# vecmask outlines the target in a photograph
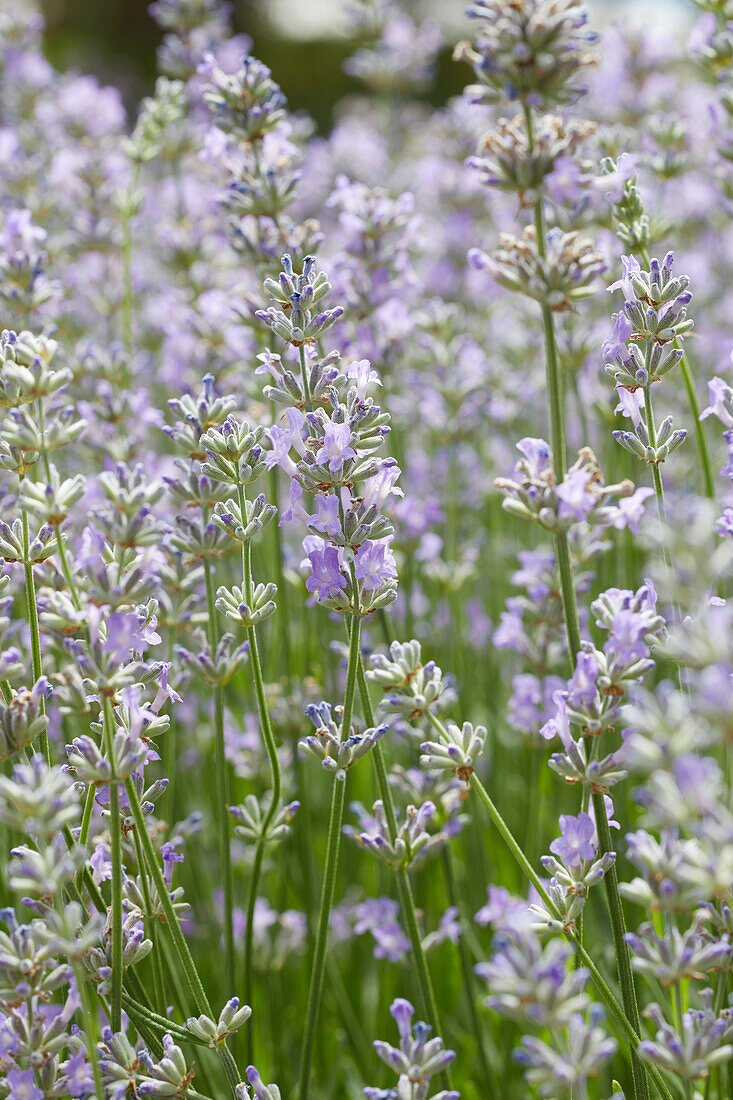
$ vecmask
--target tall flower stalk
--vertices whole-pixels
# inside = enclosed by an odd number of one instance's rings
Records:
[[[474,90],[475,98],[495,103],[510,86],[523,106],[524,134],[518,125],[497,159],[476,160],[476,165],[484,174],[485,182],[519,192],[521,200],[532,209],[534,223],[521,240],[507,238],[502,250],[493,258],[475,252],[473,265],[487,269],[508,288],[522,291],[540,302],[545,346],[546,389],[549,411],[552,465],[557,484],[566,482],[564,400],[553,313],[570,307],[573,301],[592,292],[591,280],[602,269],[590,243],[555,228],[550,249],[544,223],[545,180],[559,157],[570,158],[578,143],[579,132],[547,115],[540,119],[546,141],[540,158],[536,150],[534,110],[540,106],[569,102],[581,93],[576,77],[595,60],[587,50],[586,14],[579,4],[568,2],[556,8],[542,0],[519,5],[512,13],[496,0],[481,0],[468,12],[480,20],[483,33],[475,49],[465,46],[458,54],[470,62],[483,84]],[[624,1010],[635,1036],[640,1036],[640,1021],[615,868],[612,864],[604,876]],[[554,539],[571,673],[582,645],[570,548],[566,528],[555,526]],[[591,788],[594,811],[601,853],[611,853],[607,814],[603,794]],[[633,1050],[632,1063],[635,1100],[647,1100],[646,1071]],[[521,55],[514,47],[521,38],[527,46]],[[490,137],[483,140],[490,153],[493,149]],[[533,45],[542,40],[541,52]]]
[[[323,881],[310,979],[304,1032],[300,1059],[298,1100],[307,1100],[310,1092],[311,1065],[322,996],[331,913],[333,904],[343,825],[346,788],[346,772],[337,772],[333,781]],[[359,592],[358,585],[354,590],[354,608],[351,617],[349,652],[343,708],[341,717],[340,742],[345,743],[350,735],[355,695],[357,671],[360,658],[359,649],[360,631]]]
[[[249,658],[258,709],[260,733],[267,755],[271,778],[269,801],[258,823],[258,831],[249,884],[244,953],[244,995],[251,1000],[253,976],[254,910],[266,846],[271,839],[271,829],[280,811],[281,781],[280,766],[266,696],[256,627],[274,613],[276,588],[273,584],[255,586],[252,571],[252,542],[277,513],[275,507],[265,503],[264,494],[248,502],[245,488],[264,471],[263,451],[260,445],[264,432],[261,427],[251,430],[248,424],[230,415],[221,426],[211,429],[200,439],[206,458],[202,469],[213,481],[229,485],[237,496],[215,504],[213,521],[219,528],[241,544],[242,585],[231,589],[222,586],[217,590],[216,606],[222,613],[245,628],[249,647]],[[254,1037],[251,1027],[248,1032],[248,1061],[252,1061]],[[227,797],[225,808],[230,812],[230,801]]]

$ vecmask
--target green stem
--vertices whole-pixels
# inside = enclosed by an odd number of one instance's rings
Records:
[[[205,1042],[197,1038],[183,1026],[150,1010],[147,1006],[141,1003],[127,993],[123,993],[123,1000],[125,1007],[130,1009],[151,1027],[163,1033],[168,1032],[175,1038],[199,1046],[208,1046]]]
[[[310,981],[306,1025],[301,1054],[298,1095],[298,1100],[307,1100],[309,1094],[311,1062],[322,994],[330,915],[334,896],[345,802],[346,778],[334,778],[329,824],[325,867],[314,956]],[[353,604],[347,677],[341,728],[341,740],[349,736],[353,711],[356,675],[360,656],[359,648],[360,628],[359,589],[357,584],[353,591]]]
[[[85,846],[88,840],[89,833],[95,798],[95,788],[93,783],[90,783],[87,788],[79,837],[79,846]]]
[[[541,307],[545,344],[547,390],[550,407],[550,432],[555,472],[558,482],[562,481],[566,470],[565,455],[566,442],[564,422],[564,403],[562,381],[560,373],[553,318],[549,306],[543,303]],[[546,247],[544,217],[541,196],[534,205],[534,220],[538,254],[543,260],[546,256]],[[531,155],[534,148],[533,123],[531,109],[525,101],[523,106],[528,142],[528,149]]]
[[[418,926],[413,893],[407,869],[403,867],[395,868],[400,903],[412,952],[413,959],[425,1011],[434,1034],[441,1034],[440,1018],[431,977]],[[381,742],[377,742],[372,751],[380,794],[385,812],[390,839],[393,844],[397,834],[397,827],[394,803],[388,781]],[[376,723],[361,656],[360,655],[357,675],[361,702],[367,727],[374,727]]]
[[[661,524],[666,522],[666,510],[665,506],[663,481],[659,463],[651,462],[653,482],[658,514]],[[645,419],[651,448],[656,448],[656,432],[651,391],[651,384],[645,388]],[[672,562],[666,540],[662,542],[662,556],[670,576],[672,576]],[[678,620],[682,618],[679,608],[675,602]]]
[[[249,645],[249,661],[255,686],[261,734],[268,757],[272,783],[271,800],[263,821],[256,848],[250,879],[245,937],[245,971],[244,994],[246,1003],[252,1003],[253,984],[254,928],[254,911],[269,828],[278,810],[281,794],[281,771],[267,703],[256,627],[250,626],[247,630]],[[254,587],[252,564],[251,541],[242,544],[242,566],[244,595],[249,607],[253,607]],[[246,1037],[248,1065],[254,1061],[254,1028],[249,1026]],[[243,485],[240,481],[237,485],[239,505],[243,522],[245,515],[245,494]]]
[[[153,913],[148,881],[141,841],[136,829],[133,829],[133,834],[146,913],[145,925],[153,945],[152,951],[153,979],[155,1006],[160,1010],[164,1012],[166,1008],[165,987],[156,919]]]
[[[652,462],[652,474],[657,507],[660,520],[665,522],[665,508],[663,482],[658,463]],[[650,447],[656,448],[656,433],[651,392],[651,384],[645,388],[645,418]]]
[[[547,305],[543,303],[542,314],[546,352],[546,379],[550,406],[551,438],[556,479],[561,482],[565,473],[565,438],[562,387],[559,371],[552,313]],[[621,987],[623,1010],[636,1037],[640,1034],[639,1016],[625,935],[623,913],[615,868],[604,879],[607,894]],[[556,553],[560,578],[564,613],[572,666],[580,646],[580,633],[571,562],[567,534],[556,534]],[[601,852],[610,851],[610,840],[603,796],[593,795]],[[635,1100],[647,1100],[648,1095],[645,1069],[632,1048],[631,1059]],[[538,254],[544,259],[546,248],[541,195],[534,207]],[[525,102],[524,111],[530,154],[533,149],[532,114],[530,106]]]
[[[257,843],[251,872],[247,908],[247,921],[245,931],[245,961],[244,994],[245,1003],[251,1005],[253,998],[254,975],[253,971],[254,949],[254,916],[256,904],[258,885],[261,873],[266,841],[264,836],[260,836]],[[247,1031],[246,1042],[246,1058],[248,1066],[254,1062],[254,1030],[250,1021]]]
[[[81,966],[78,962],[74,962],[73,966],[77,989],[81,1006],[84,1033],[87,1051],[87,1059],[92,1069],[97,1100],[104,1100],[104,1091],[103,1084],[96,1047],[97,1034],[96,1021],[89,1000],[89,990]]]
[[[299,348],[299,355],[303,388],[306,407],[306,411],[310,412],[314,410],[308,377],[308,370],[305,352],[305,345],[301,344]]]
[[[115,726],[113,709],[109,696],[103,695],[104,734],[106,745],[106,752],[113,770],[109,783],[109,812],[110,846],[112,870],[111,893],[111,961],[112,971],[110,995],[111,1010],[110,1024],[114,1032],[121,1031],[123,971],[123,921],[122,898],[122,852],[120,814],[119,782],[115,774],[114,739]]]
[[[277,522],[273,522],[272,529],[274,533],[275,553],[275,575],[278,591],[278,608],[283,659],[286,675],[289,681],[292,674],[292,658],[290,642],[291,619],[289,603],[289,594],[283,566],[283,551],[280,527]],[[270,474],[272,502],[275,506],[279,506],[279,494],[278,471],[277,467],[273,467]]]
[[[185,975],[198,1013],[213,1017],[212,1010],[178,919],[150,836],[134,782],[129,778],[124,782],[135,827],[139,833],[145,858],[156,888],[176,952]],[[236,1086],[241,1079],[233,1058],[226,1045],[222,1044],[217,1048],[234,1096]]]
[[[482,1025],[476,1008],[474,980],[468,948],[463,931],[463,921],[449,847],[445,847],[442,853],[443,867],[450,904],[458,910],[462,933],[458,939],[458,951],[460,960],[465,999],[468,1007],[472,1032],[475,1039],[484,1080],[482,1091],[485,1096],[500,1096],[500,1091],[490,1064],[485,1046]]]
[[[24,508],[21,513],[22,523],[26,604],[31,640],[31,646],[32,666],[34,681],[38,681],[43,674],[38,615],[35,588],[32,565],[29,560],[29,538],[28,517]],[[41,750],[49,767],[51,764],[50,746],[46,729],[39,736]],[[45,700],[41,699],[40,705],[41,713],[45,713]]]
[[[59,525],[55,525],[55,533],[58,555],[66,586],[76,610],[80,610],[80,603],[73,578],[70,569],[62,536]],[[41,445],[40,454],[47,482],[51,482],[51,472],[49,459],[45,441],[45,422],[42,402],[40,398],[36,402],[37,408],[38,422]]]
[[[640,1035],[640,1020],[629,950],[625,937],[626,931],[623,911],[619,889],[617,869],[614,863],[604,877],[604,881],[615,948],[618,972],[624,1010],[637,1036]],[[605,853],[613,850],[604,797],[603,793],[592,793],[593,805],[600,850]],[[648,1097],[645,1068],[636,1055],[632,1054],[632,1071],[635,1093],[639,1097]]]
[[[235,960],[233,924],[233,881],[230,848],[230,833],[229,810],[231,799],[229,776],[225,752],[223,690],[217,683],[214,687],[214,710],[215,754],[218,796],[216,809],[219,843],[220,869],[223,893],[223,914],[226,974],[230,976],[234,974]],[[203,558],[210,646],[213,656],[218,640],[215,601],[211,566],[208,558]]]
[[[687,355],[683,354],[679,364],[688,399],[695,437],[702,473],[705,493],[708,498],[715,501],[715,484],[708,444],[703,423],[700,419],[700,407],[697,397],[689,361]]]
[[[557,920],[561,918],[543,884],[541,879],[529,862],[475,772],[471,777],[471,785],[488,812],[490,818],[518,865],[537,892],[547,911]],[[624,1008],[618,1001],[591,957],[583,946],[576,932],[569,926],[563,928],[563,934],[573,946],[588,971],[598,992],[625,1035],[628,1043],[632,1065],[639,1060],[635,1053],[639,1041],[639,1035]],[[666,1100],[672,1100],[671,1094],[658,1070],[652,1066],[646,1066],[646,1071],[653,1080],[661,1096]],[[444,729],[439,720],[428,714],[432,724],[439,731]]]
[[[555,534],[555,551],[560,583],[562,604],[572,670],[575,666],[577,655],[581,648],[581,643],[578,612],[569,543],[566,532],[560,532]]]

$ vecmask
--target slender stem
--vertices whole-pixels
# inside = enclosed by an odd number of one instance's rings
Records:
[[[529,862],[475,772],[471,778],[471,785],[486,808],[493,823],[517,863],[540,897],[547,911],[557,919],[561,918],[544,886],[542,881]],[[629,1046],[632,1065],[634,1060],[638,1061],[635,1052],[639,1042],[639,1036],[625,1010],[617,999],[571,926],[565,926],[562,933],[573,945],[588,972],[598,992],[625,1035]],[[652,1066],[646,1066],[646,1071],[653,1080],[661,1096],[668,1100],[672,1100],[671,1094],[658,1070]],[[430,719],[436,729],[443,730],[442,723],[429,714]]]
[[[565,471],[565,439],[562,386],[559,370],[552,312],[543,302],[542,313],[546,352],[546,378],[550,408],[551,436],[555,473],[558,481],[563,479]],[[621,986],[623,1009],[636,1037],[640,1034],[639,1016],[627,945],[624,938],[625,929],[617,876],[613,867],[605,880]],[[563,606],[572,667],[580,645],[580,634],[574,584],[567,536],[563,533],[556,536],[556,553],[560,578]],[[611,850],[604,800],[601,795],[593,795],[600,849],[604,852]],[[631,1060],[635,1100],[647,1100],[648,1095],[645,1069],[632,1048]],[[534,208],[538,255],[544,257],[546,252],[541,195]],[[525,101],[524,109],[529,151],[533,150],[532,111]]]
[[[78,842],[79,847],[85,847],[87,843],[92,819],[95,799],[95,788],[94,784],[90,783],[87,788]],[[85,863],[80,869],[76,878],[76,885],[78,890],[82,889],[84,882],[84,870],[88,869]]]
[[[614,863],[604,877],[604,881],[615,948],[618,972],[624,1010],[633,1027],[635,1033],[640,1036],[640,1020],[629,950],[625,937],[626,933],[624,917],[619,889],[617,870]],[[600,850],[604,853],[613,851],[604,797],[603,793],[594,793],[592,797]],[[636,1055],[632,1054],[632,1069],[635,1093],[638,1097],[648,1097],[645,1068]]]
[[[345,801],[346,778],[334,779],[330,813],[325,869],[320,908],[315,951],[310,980],[306,1026],[302,1048],[298,1095],[298,1100],[307,1100],[309,1094],[311,1061],[322,992],[330,913],[333,900]]]
[[[334,896],[345,801],[346,778],[334,778],[328,833],[326,860],[314,956],[310,981],[306,1025],[302,1047],[299,1079],[298,1100],[307,1100],[309,1093],[311,1063],[322,993],[330,916]],[[341,740],[349,736],[353,711],[356,675],[359,662],[360,618],[358,584],[353,588],[353,604],[347,677],[341,728]]]
[[[97,1100],[104,1100],[104,1089],[96,1047],[97,1031],[95,1018],[89,1000],[89,991],[80,962],[74,962],[73,966],[77,990],[81,1006],[85,1043],[87,1051],[87,1059],[92,1069]]]
[[[695,389],[694,382],[687,354],[683,354],[679,364],[688,399],[695,437],[702,473],[705,493],[708,498],[715,501],[715,484],[708,444],[703,423],[700,419],[700,408]]]
[[[122,899],[122,855],[119,788],[119,782],[115,774],[114,741],[115,726],[113,709],[109,696],[103,695],[104,731],[107,755],[113,771],[109,783],[109,820],[112,873],[111,892],[111,959],[112,971],[110,997],[111,1009],[110,1024],[114,1032],[118,1032],[121,1028],[123,972],[123,922]]]
[[[85,846],[88,839],[93,812],[95,797],[95,788],[93,783],[89,783],[86,794],[79,836],[79,846]]]
[[[303,387],[306,409],[310,413],[313,409],[313,405],[308,376],[308,370],[305,352],[305,345],[301,344],[299,348],[299,353],[301,372],[301,376]]]
[[[204,1040],[199,1039],[191,1032],[181,1025],[151,1010],[148,1006],[141,1003],[127,993],[123,993],[123,1001],[127,1009],[128,1007],[153,1028],[164,1033],[169,1032],[176,1038],[194,1045],[207,1046]]]
[[[29,557],[29,538],[28,517],[24,508],[21,513],[22,525],[24,564],[24,573],[27,613],[31,639],[31,647],[32,665],[34,681],[38,680],[43,674],[38,615],[33,570]],[[51,765],[50,747],[46,729],[39,736],[40,746],[47,764]],[[45,713],[45,700],[41,699],[40,705],[41,713]]]
[[[196,1009],[199,1013],[212,1017],[212,1010],[178,919],[150,836],[134,782],[129,778],[124,782],[135,827],[139,833],[145,858],[159,897],[174,946],[191,992]],[[234,1095],[236,1086],[241,1079],[234,1061],[225,1043],[217,1048]]]
[[[254,920],[254,910],[267,840],[270,826],[278,810],[281,793],[281,771],[266,698],[257,631],[253,625],[246,630],[249,642],[249,661],[255,686],[261,734],[268,757],[272,783],[271,800],[263,821],[255,852],[249,885],[247,925],[245,931],[245,970],[244,995],[247,1003],[251,1003],[253,990]],[[242,546],[242,566],[244,595],[249,607],[253,607],[254,589],[252,565],[251,542],[247,541]],[[246,1037],[248,1065],[254,1061],[255,1028],[249,1026]],[[237,487],[240,511],[243,521],[245,516],[245,495],[243,483],[238,482]]]
[[[645,388],[645,418],[650,447],[656,448],[656,433],[651,392],[651,384]],[[663,523],[665,519],[665,509],[663,483],[658,463],[652,462],[652,473],[659,518]]]
[[[76,610],[80,610],[80,603],[75,584],[70,569],[62,536],[59,525],[55,525],[55,533],[58,555],[67,589]],[[42,400],[40,398],[36,401],[41,448],[40,446],[40,454],[47,481],[51,482],[51,472],[49,459],[45,441],[45,423]]]
[[[663,481],[659,462],[651,462],[653,482],[658,514],[661,523],[666,522],[666,514]],[[650,446],[656,448],[656,432],[651,391],[651,384],[645,388],[645,417]],[[672,562],[666,540],[662,540],[662,555],[669,574],[672,575]],[[678,619],[682,618],[677,604],[675,603]]]
[[[545,343],[547,391],[550,407],[550,431],[555,473],[559,482],[563,479],[565,472],[565,454],[566,442],[564,420],[564,405],[562,381],[560,373],[553,318],[549,306],[543,303],[541,308]],[[546,255],[546,247],[544,217],[541,196],[534,205],[534,220],[538,255],[544,259]],[[530,155],[534,149],[533,120],[530,106],[524,102],[524,114]]]
[[[476,1043],[484,1079],[483,1090],[484,1094],[498,1096],[500,1091],[485,1048],[483,1029],[476,1007],[474,980],[468,948],[463,932],[458,938],[458,949],[461,967],[465,999],[468,1007],[472,1030]],[[442,852],[443,867],[450,904],[458,910],[460,924],[464,923],[454,876],[451,854],[449,848],[445,847]]]
[[[132,829],[136,851],[142,891],[146,913],[145,925],[153,945],[152,951],[153,977],[155,1004],[158,1009],[164,1012],[166,1008],[164,979],[156,919],[153,912],[147,874],[141,840],[136,829]]]
[[[223,915],[226,973],[230,976],[234,974],[235,959],[233,925],[233,881],[230,848],[230,834],[229,807],[231,800],[229,776],[225,752],[223,690],[217,683],[214,687],[214,711],[215,753],[218,795],[216,808],[219,843],[220,869],[223,893]],[[213,655],[218,639],[213,581],[210,562],[205,557],[203,562],[205,582],[210,646]]]
[[[289,603],[289,594],[283,567],[283,548],[280,527],[277,522],[273,522],[272,529],[274,533],[275,553],[275,575],[278,591],[278,606],[280,629],[279,637],[281,641],[284,666],[288,680],[292,674],[292,656],[290,642],[291,619]],[[278,467],[273,467],[270,473],[272,504],[279,507],[279,498]]]
[[[562,604],[568,642],[571,670],[575,667],[577,655],[581,648],[579,620],[569,543],[566,532],[560,532],[555,535],[555,551],[560,583]]]
[[[395,868],[401,908],[411,946],[413,961],[417,975],[424,1008],[434,1034],[441,1034],[440,1018],[431,977],[418,926],[413,893],[407,869],[403,867]],[[385,812],[390,839],[393,843],[397,835],[397,825],[392,793],[388,783],[381,742],[377,742],[373,750],[378,785]],[[367,726],[372,727],[376,724],[364,670],[363,661],[360,655],[357,675],[361,701]]]
[[[260,836],[257,843],[251,871],[248,896],[246,925],[245,932],[245,961],[244,994],[245,1003],[251,1004],[253,999],[254,977],[253,973],[254,947],[254,918],[258,885],[261,873],[266,841],[265,836]],[[247,1030],[246,1043],[246,1059],[248,1066],[254,1062],[254,1029],[250,1020]]]

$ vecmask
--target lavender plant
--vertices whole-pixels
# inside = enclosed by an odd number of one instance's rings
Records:
[[[733,780],[732,678],[733,391],[729,317],[731,13],[723,0],[700,1],[688,44],[649,19],[640,35],[577,0],[475,0],[456,57],[475,74],[465,93],[435,108],[428,101],[446,31],[392,0],[357,5],[348,73],[361,89],[339,105],[329,134],[317,134],[219,0],[155,0],[149,11],[161,30],[156,87],[129,113],[116,88],[53,67],[44,55],[43,20],[30,0],[13,0],[0,18],[0,1100],[77,1098],[458,1100],[544,1098],[725,1100],[733,1088]]]

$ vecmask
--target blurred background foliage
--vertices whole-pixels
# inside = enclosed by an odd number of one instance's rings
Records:
[[[251,36],[254,54],[270,67],[293,109],[304,109],[312,116],[321,132],[329,132],[335,104],[343,95],[360,90],[361,86],[343,72],[343,62],[354,51],[354,39],[347,35],[348,24],[343,16],[348,4],[339,0],[336,23],[328,20],[330,4],[326,1],[301,0],[303,5],[312,9],[307,23],[298,20],[296,4],[277,4],[269,0],[234,0],[233,24],[236,31]],[[50,60],[59,68],[77,68],[120,86],[130,106],[153,89],[156,72],[155,52],[162,34],[147,12],[148,0],[45,0],[41,5],[47,21],[46,48]],[[462,0],[445,0],[444,4],[407,3],[402,5],[417,15],[448,15],[446,31],[456,29],[440,56],[436,79],[425,100],[437,105],[461,91],[466,79],[465,72],[451,60],[452,41],[461,34],[465,4]],[[324,26],[337,33],[323,33]],[[310,33],[322,31],[316,39]]]
[[[341,96],[363,89],[342,71],[343,61],[354,51],[354,40],[349,33],[350,0],[233,0],[233,22],[236,31],[251,36],[254,54],[271,67],[293,110],[303,109],[311,115],[321,133],[329,132],[335,107]],[[50,60],[60,69],[75,68],[120,86],[131,109],[142,95],[152,93],[156,72],[155,52],[162,34],[147,12],[149,0],[40,0],[47,23],[46,48]],[[437,106],[461,91],[467,79],[465,69],[451,60],[452,44],[467,33],[466,0],[402,0],[402,6],[418,20],[429,17],[439,20],[447,40],[439,58],[435,80],[423,98]],[[696,10],[690,0],[590,0],[601,20],[620,16],[623,20],[688,23]]]

